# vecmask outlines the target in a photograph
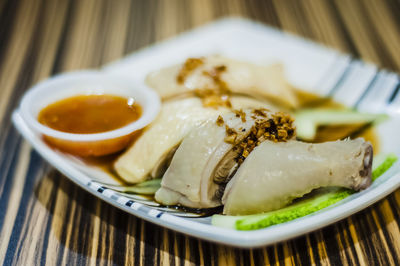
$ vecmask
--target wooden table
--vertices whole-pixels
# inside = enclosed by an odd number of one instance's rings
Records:
[[[98,67],[148,45],[223,16],[236,15],[251,18],[325,44],[395,71],[400,72],[400,2],[395,0],[337,1],[295,1],[278,0],[274,1],[206,0],[157,1],[89,0],[64,1],[0,0],[0,170],[0,261],[6,265],[63,264],[120,264],[137,265],[170,264],[179,265],[198,264],[227,265],[240,264],[244,265],[275,264],[379,264],[386,265],[400,263],[400,190],[357,214],[326,228],[290,241],[259,249],[243,250],[206,242],[171,231],[144,221],[111,206],[84,191],[50,166],[22,139],[10,122],[10,115],[24,91],[38,81],[63,71]]]

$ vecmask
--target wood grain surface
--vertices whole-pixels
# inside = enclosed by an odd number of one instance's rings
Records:
[[[238,0],[141,0],[135,1],[113,0],[78,0],[74,1],[54,0],[39,1],[31,0],[1,0],[0,5],[0,179],[0,263],[7,265],[152,265],[190,265],[195,264],[216,265],[309,264],[352,265],[400,265],[400,190],[361,212],[331,226],[286,242],[259,249],[245,250],[215,244],[182,235],[144,221],[111,206],[84,191],[50,166],[22,139],[10,122],[10,115],[25,90],[37,82],[57,73],[75,69],[96,68],[146,46],[221,17],[234,15],[251,18],[330,46],[396,72],[400,72],[400,2],[396,0],[333,1],[301,0],[252,1]]]

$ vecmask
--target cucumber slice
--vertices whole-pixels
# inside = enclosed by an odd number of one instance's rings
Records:
[[[295,124],[297,133],[297,137],[304,140],[310,140],[314,139],[317,131],[318,126],[325,125],[342,125],[360,123],[375,123],[383,121],[389,117],[385,114],[376,114],[360,113],[356,111],[350,110],[321,109],[304,109],[299,111],[294,114],[295,120]]]
[[[243,218],[236,221],[236,229],[241,230],[253,230],[262,228],[277,224],[286,222],[302,217],[320,210],[324,208],[334,204],[352,194],[352,191],[345,189],[336,188],[329,191],[323,189],[319,190],[317,194],[310,198],[305,199],[281,209],[267,213],[251,217]]]
[[[375,157],[373,162],[372,171],[372,180],[374,181],[380,176],[388,170],[398,159],[396,155],[392,153],[388,153],[390,154],[382,154]]]
[[[232,229],[236,229],[236,223],[238,220],[243,219],[247,217],[249,217],[252,215],[242,216],[232,216],[216,214],[212,216],[211,224],[215,226]]]
[[[119,187],[119,191],[126,193],[142,194],[149,195],[154,195],[157,190],[161,187],[161,179],[153,179],[148,181],[147,181],[131,186],[125,186]]]

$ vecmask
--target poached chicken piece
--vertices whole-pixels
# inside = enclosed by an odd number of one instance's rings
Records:
[[[207,93],[211,90],[217,89],[222,93],[244,94],[252,97],[273,100],[288,107],[296,107],[298,103],[295,93],[286,81],[284,77],[283,65],[275,64],[268,66],[263,66],[231,59],[218,55],[199,58],[189,58],[182,64],[171,66],[149,74],[145,82],[151,87],[164,99],[166,99],[188,93],[198,93],[202,94]]]
[[[282,143],[276,143],[269,141],[264,142],[254,149],[227,185],[222,200],[224,207],[224,214],[235,215],[253,214],[275,210],[285,206],[294,200],[310,192],[314,189],[322,187],[343,187],[352,189],[357,191],[368,187],[371,183],[371,169],[373,154],[372,145],[361,138],[353,140],[336,141],[316,144],[293,141]]]

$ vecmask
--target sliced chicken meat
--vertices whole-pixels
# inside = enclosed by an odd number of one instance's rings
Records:
[[[185,137],[174,156],[170,166],[164,176],[161,183],[162,187],[158,190],[155,196],[156,200],[161,203],[167,205],[181,205],[194,208],[206,208],[215,207],[221,205],[221,199],[226,184],[237,169],[240,164],[243,160],[242,156],[247,156],[248,149],[255,146],[257,141],[263,141],[265,138],[264,134],[269,134],[268,129],[279,130],[279,126],[274,123],[274,119],[275,113],[265,110],[261,113],[254,112],[254,110],[247,110],[227,114],[215,121],[209,121],[194,129]],[[294,137],[294,130],[290,128],[288,138]],[[257,129],[263,130],[262,135],[260,133],[257,140]],[[262,125],[261,121],[268,121],[268,125],[266,123]]]
[[[208,120],[216,121],[217,116],[231,111],[226,108],[205,108],[199,98],[193,97],[174,101],[167,101],[163,105],[160,113],[156,120],[146,128],[142,134],[131,146],[127,151],[118,158],[114,165],[114,168],[121,178],[130,183],[138,183],[150,178],[161,177],[164,173],[177,147],[188,132]],[[249,106],[265,107],[271,107],[267,103],[245,97],[233,97],[231,100],[233,108],[245,108]]]
[[[156,72],[150,73],[146,79],[147,84],[155,90],[164,99],[181,95],[190,92],[207,89],[219,89],[232,91],[232,93],[248,95],[255,98],[271,99],[279,103],[289,107],[296,107],[298,103],[295,93],[286,81],[284,77],[283,65],[277,64],[267,66],[263,66],[231,59],[221,56],[211,56],[202,58],[188,58],[185,63],[165,68]]]
[[[227,185],[222,199],[225,214],[234,215],[241,215],[265,212],[278,209],[290,203],[295,199],[304,195],[317,188],[324,187],[343,187],[358,190],[367,188],[371,182],[371,168],[373,155],[372,144],[359,138],[354,140],[336,141],[317,144],[313,144],[296,141],[291,141],[284,143],[277,143],[266,141],[257,146],[247,158]]]

